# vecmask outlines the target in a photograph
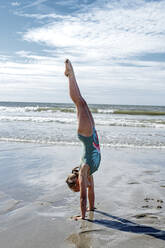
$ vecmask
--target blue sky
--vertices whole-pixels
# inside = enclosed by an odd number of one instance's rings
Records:
[[[80,88],[87,102],[92,103],[125,104],[165,105],[165,0],[160,1],[142,0],[105,0],[99,1],[95,0],[35,0],[31,1],[27,0],[16,1],[8,0],[1,0],[0,5],[0,14],[1,18],[0,27],[0,83],[1,101],[24,101],[47,102],[70,102],[68,94],[68,85],[67,80],[64,76],[64,62],[65,58],[69,58],[73,63]]]

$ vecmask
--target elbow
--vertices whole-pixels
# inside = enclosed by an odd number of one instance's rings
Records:
[[[87,205],[86,204],[86,196],[81,196],[80,199],[81,206]]]

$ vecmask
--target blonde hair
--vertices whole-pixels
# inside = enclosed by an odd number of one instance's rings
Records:
[[[70,173],[66,180],[66,182],[69,188],[72,189],[75,185],[76,187],[76,183],[79,175],[79,167],[80,166],[76,167],[73,169],[71,175]]]

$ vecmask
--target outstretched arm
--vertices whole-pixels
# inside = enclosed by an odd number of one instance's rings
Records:
[[[89,178],[90,186],[88,188],[88,195],[89,205],[89,209],[87,210],[92,211],[95,209],[95,199],[94,186],[94,182],[92,174]]]
[[[87,192],[86,181],[84,175],[80,175],[80,202],[81,218],[84,219],[85,219],[86,210],[87,196]]]
[[[80,194],[80,206],[81,216],[79,216],[75,217],[75,220],[81,219],[85,219],[86,210],[87,200],[87,192],[88,178],[87,180],[88,173],[88,169],[89,171],[88,165],[84,165],[81,169],[79,174],[79,178]]]

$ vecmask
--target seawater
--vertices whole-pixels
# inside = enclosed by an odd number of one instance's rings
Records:
[[[50,103],[39,103],[5,102],[0,102],[0,142],[16,142],[35,143],[48,144],[81,145],[77,137],[77,123],[76,110],[74,104]],[[101,146],[116,147],[145,148],[165,149],[165,106],[142,106],[122,105],[90,104],[89,106],[93,114],[97,130],[99,135]]]

